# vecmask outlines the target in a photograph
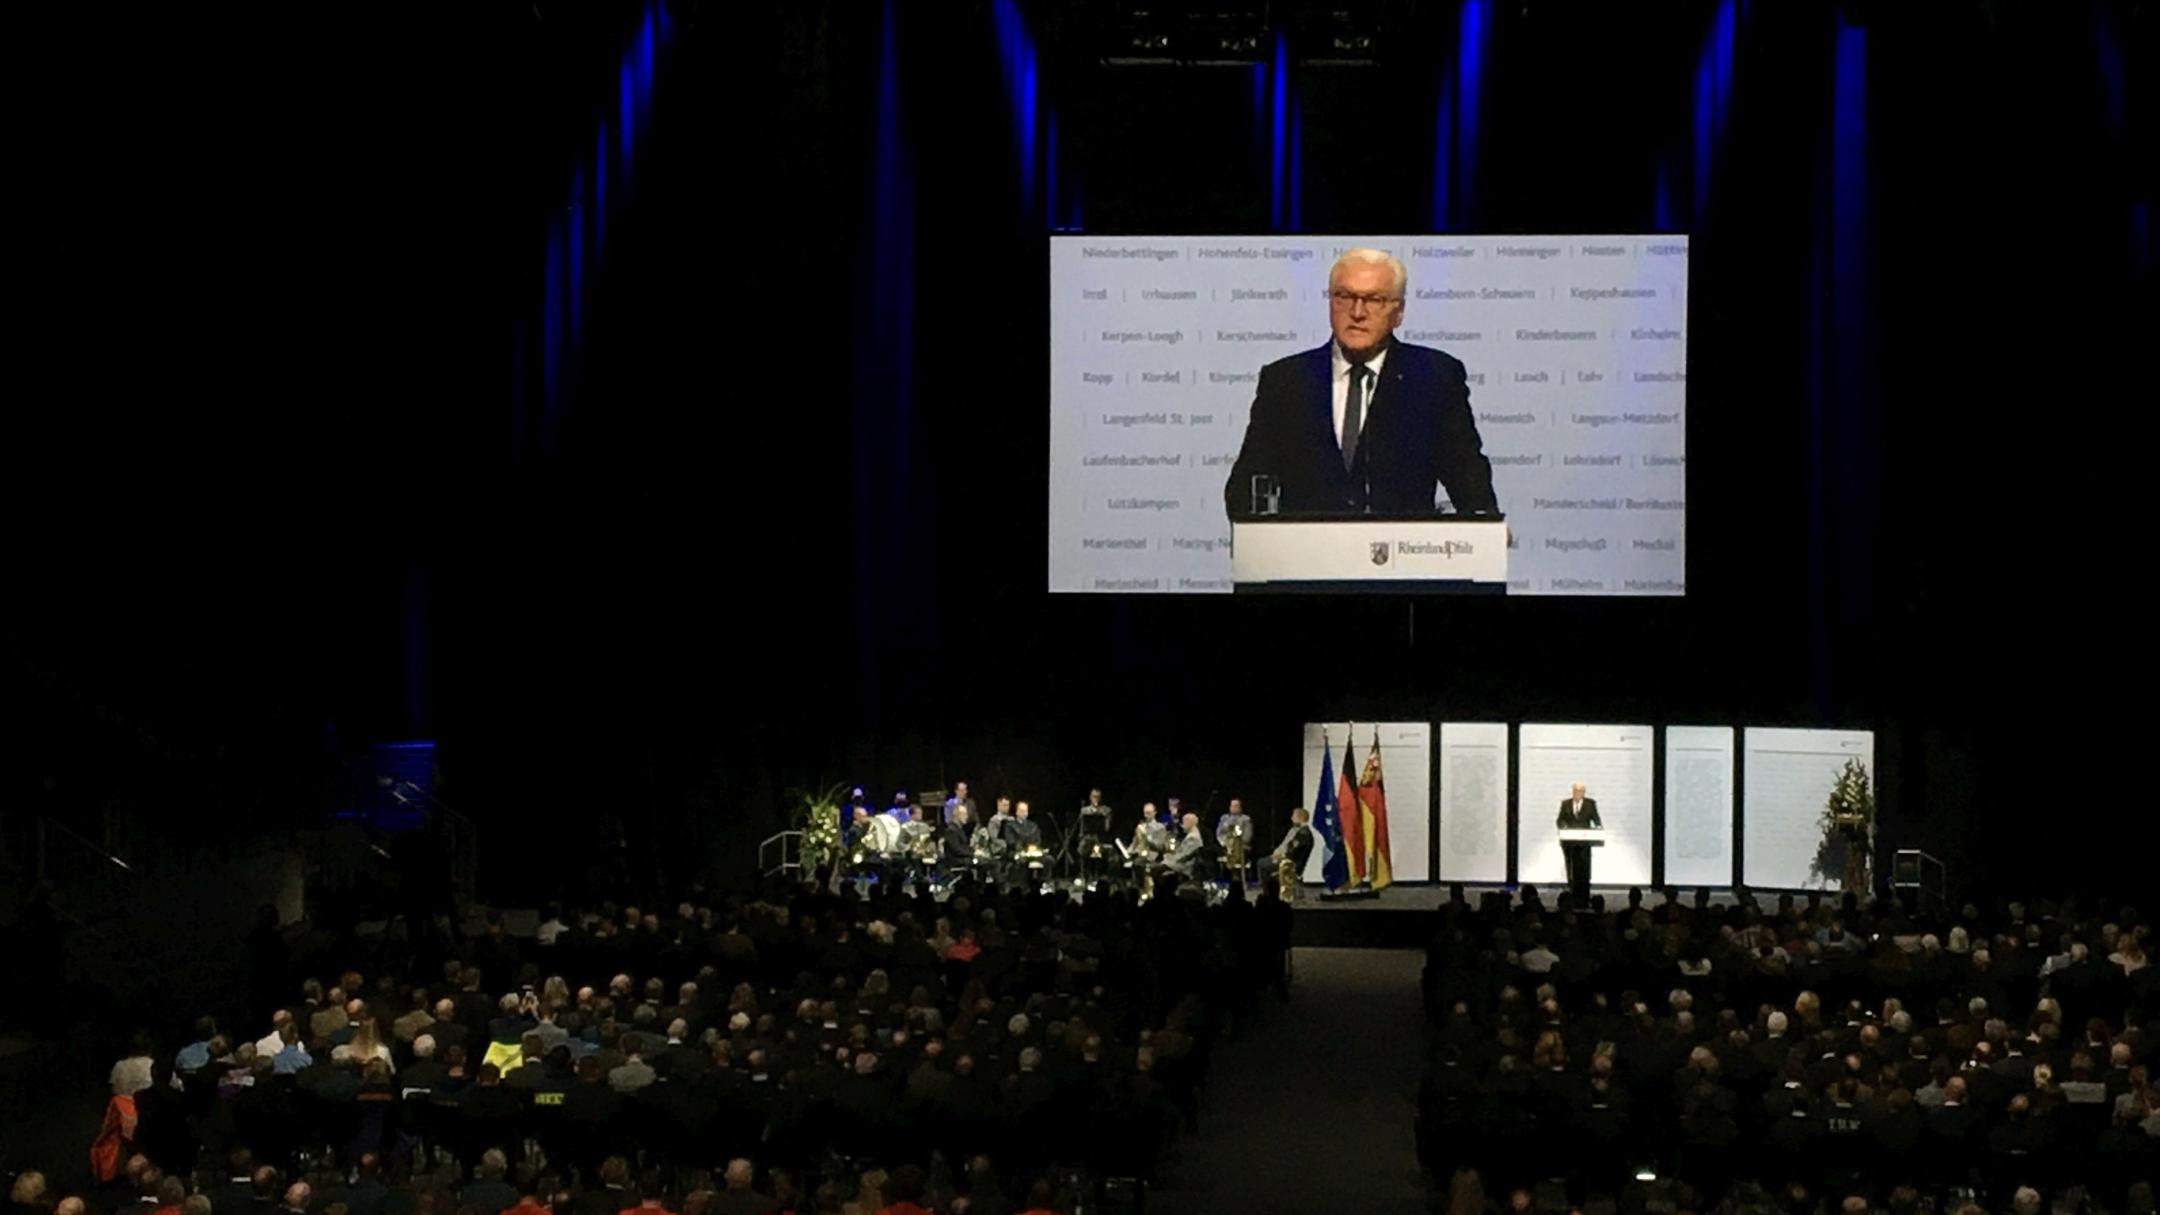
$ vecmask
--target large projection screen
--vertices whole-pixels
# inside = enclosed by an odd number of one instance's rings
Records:
[[[1448,882],[1503,883],[1508,879],[1507,817],[1509,800],[1508,777],[1508,726],[1504,723],[1443,723],[1440,728],[1441,834],[1439,857],[1441,880]]]
[[[1664,741],[1665,799],[1665,881],[1673,886],[1724,887],[1732,881],[1733,865],[1732,819],[1734,790],[1735,731],[1730,726],[1667,726]]]
[[[1857,759],[1874,776],[1874,742],[1872,732],[1857,730],[1750,728],[1743,733],[1743,882],[1752,887],[1839,890],[1841,875],[1816,875],[1811,870],[1821,838],[1821,816],[1840,769],[1849,760]]]
[[[1310,799],[1317,793],[1323,754],[1323,735],[1332,744],[1337,784],[1347,764],[1353,785],[1360,777],[1378,732],[1388,812],[1391,869],[1395,881],[1430,881],[1432,732],[1430,723],[1335,723],[1305,724],[1302,797]],[[1308,882],[1322,881],[1323,848],[1316,847],[1303,875]],[[1282,838],[1280,834],[1261,842],[1260,854],[1270,852]]]
[[[1247,432],[1262,366],[1307,352],[1320,354],[1332,340],[1328,271],[1340,252],[1370,246],[1398,256],[1408,274],[1395,341],[1437,351],[1462,365],[1472,423],[1491,468],[1493,492],[1510,525],[1509,595],[1681,595],[1685,591],[1687,239],[1686,235],[1053,236],[1050,241],[1048,589],[1084,593],[1229,593],[1232,588],[1226,486]]]
[[[1563,885],[1567,875],[1555,824],[1558,808],[1576,782],[1586,785],[1586,797],[1596,800],[1606,842],[1592,851],[1592,885],[1648,885],[1653,875],[1653,727],[1632,725],[1524,724],[1520,727],[1518,742],[1519,881],[1543,885]]]

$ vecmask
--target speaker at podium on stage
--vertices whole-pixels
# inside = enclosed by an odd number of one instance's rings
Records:
[[[1602,832],[1603,825],[1595,799],[1587,796],[1586,785],[1578,781],[1571,786],[1570,797],[1560,803],[1556,824],[1566,866],[1568,886],[1578,907],[1587,905],[1590,894],[1591,859],[1593,850],[1604,843]]]

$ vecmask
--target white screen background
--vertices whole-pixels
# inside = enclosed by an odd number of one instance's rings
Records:
[[[1352,723],[1307,723],[1304,728],[1303,780],[1300,795],[1309,810],[1313,804],[1310,799],[1317,792],[1323,754],[1322,731],[1332,741],[1337,783],[1347,763],[1354,786],[1372,749],[1374,730],[1378,730],[1388,811],[1391,870],[1395,881],[1429,881],[1432,813],[1432,726],[1428,723],[1357,723],[1346,761],[1345,738],[1352,730]],[[1317,845],[1304,873],[1307,881],[1320,882],[1323,850]],[[1272,850],[1281,838],[1266,841],[1263,852]]]
[[[1545,886],[1565,883],[1565,862],[1557,837],[1556,813],[1576,781],[1586,785],[1586,796],[1596,799],[1606,841],[1592,852],[1592,885],[1646,885],[1652,881],[1653,819],[1653,728],[1646,726],[1523,724],[1518,733],[1518,769],[1519,881]]]
[[[1874,775],[1874,739],[1871,731],[1764,728],[1748,728],[1743,735],[1744,783],[1742,880],[1755,887],[1840,889],[1840,876],[1815,877],[1809,872],[1821,839],[1821,815],[1840,769],[1848,759],[1857,759]]]

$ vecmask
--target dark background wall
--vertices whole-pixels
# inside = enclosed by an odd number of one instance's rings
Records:
[[[1891,839],[1948,853],[1965,873],[2061,885],[2135,881],[2123,824],[2143,640],[2139,455],[2151,289],[2147,4],[1524,4],[1393,7],[1374,67],[1106,68],[1093,5],[523,4],[458,16],[391,10],[270,27],[199,11],[156,18],[52,6],[26,18],[29,219],[17,232],[7,507],[19,542],[10,644],[23,762],[8,765],[19,803],[71,818],[115,808],[183,836],[307,820],[343,795],[335,772],[373,739],[436,738],[444,797],[484,824],[490,879],[523,894],[551,886],[605,816],[626,826],[637,868],[731,867],[784,818],[785,791],[857,779],[881,793],[963,777],[1061,808],[1095,782],[1119,802],[1238,793],[1268,808],[1301,800],[1293,743],[1304,719],[1521,719],[1862,726],[1876,729]],[[1689,594],[1679,601],[1265,602],[1044,595],[1046,231],[1691,232]],[[573,302],[562,280],[564,223],[584,242]],[[624,80],[640,90],[634,156],[621,149]]]

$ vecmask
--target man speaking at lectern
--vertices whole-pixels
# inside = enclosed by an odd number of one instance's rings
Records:
[[[1595,799],[1585,796],[1586,786],[1578,782],[1572,785],[1570,798],[1561,802],[1556,826],[1561,830],[1601,828],[1602,824]],[[1590,893],[1591,844],[1563,842],[1562,847],[1566,866],[1568,883],[1578,908],[1587,907]]]
[[[1438,349],[1398,342],[1392,336],[1402,320],[1408,273],[1398,258],[1374,249],[1353,249],[1340,256],[1330,269],[1328,303],[1332,340],[1324,346],[1277,360],[1262,368],[1241,449],[1224,492],[1229,516],[1238,520],[1256,514],[1254,478],[1271,478],[1280,512],[1295,515],[1431,515],[1441,487],[1455,512],[1466,515],[1498,512],[1491,473],[1472,414],[1463,363]]]

